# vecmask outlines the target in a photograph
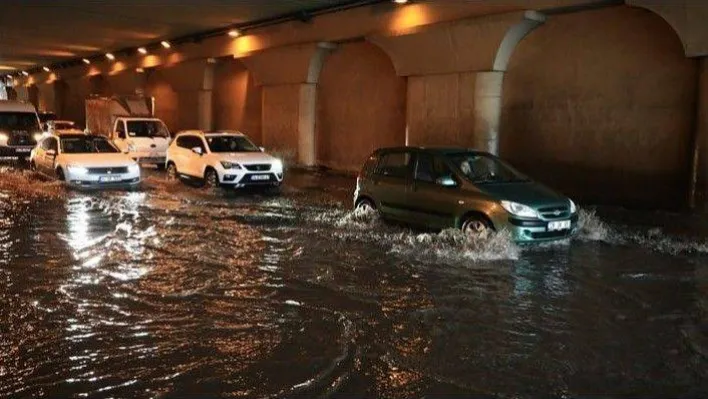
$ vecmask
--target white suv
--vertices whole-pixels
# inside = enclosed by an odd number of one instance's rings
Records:
[[[282,182],[284,175],[282,161],[266,153],[260,148],[251,142],[247,136],[239,132],[205,132],[193,130],[179,133],[168,148],[166,164],[169,179],[175,179],[179,177],[189,177],[203,180],[206,186],[212,188],[222,186],[228,186],[236,188],[254,186],[277,188]]]

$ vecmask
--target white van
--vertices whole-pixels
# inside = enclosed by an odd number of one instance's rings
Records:
[[[30,103],[20,101],[4,100],[0,100],[0,157],[18,157],[24,159],[29,158],[31,151],[43,134],[35,107]]]

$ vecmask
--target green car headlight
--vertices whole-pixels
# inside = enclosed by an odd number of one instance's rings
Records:
[[[570,210],[571,214],[575,214],[577,211],[577,207],[575,203],[571,200],[569,199],[570,206]]]
[[[501,201],[501,206],[508,212],[513,215],[521,217],[534,218],[538,218],[539,216],[538,212],[529,206],[514,202],[510,201]]]

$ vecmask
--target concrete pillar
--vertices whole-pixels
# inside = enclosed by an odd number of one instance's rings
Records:
[[[699,66],[697,84],[696,115],[696,123],[693,144],[692,164],[689,199],[689,206],[692,208],[708,209],[708,57],[703,57],[698,60]]]
[[[298,139],[298,160],[301,165],[312,166],[316,164],[316,151],[315,134],[316,112],[317,90],[317,84],[312,83],[300,84],[299,108]]]
[[[213,96],[214,76],[215,60],[210,59],[204,67],[202,79],[202,85],[198,91],[198,128],[204,131],[209,131],[213,130]]]
[[[473,108],[474,118],[474,129],[473,133],[474,141],[474,148],[481,150],[487,151],[493,154],[497,155],[499,151],[499,127],[501,115],[502,95],[502,87],[504,72],[496,71],[490,72],[480,72],[476,74],[474,93],[474,104]]]
[[[335,47],[329,43],[314,43],[310,44],[288,47],[261,52],[241,59],[243,63],[252,74],[257,84],[262,85],[262,131],[263,143],[266,147],[273,148],[284,158],[290,162],[295,162],[303,166],[314,166],[316,162],[316,146],[315,135],[317,88],[319,77],[325,57]]]

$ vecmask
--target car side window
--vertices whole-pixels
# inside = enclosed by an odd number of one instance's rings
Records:
[[[124,139],[126,138],[125,127],[125,123],[121,120],[116,123],[116,131],[119,139]]]
[[[179,136],[176,141],[176,145],[179,147],[184,148],[189,148],[188,146],[189,136]]]
[[[407,178],[411,173],[414,165],[412,153],[403,151],[401,152],[393,152],[381,156],[378,164],[375,170],[375,174],[389,177],[402,178]]]
[[[451,170],[442,158],[423,153],[424,154],[419,154],[416,166],[415,179],[418,181],[432,183],[436,183],[437,179],[443,177],[452,177],[453,175]]]

